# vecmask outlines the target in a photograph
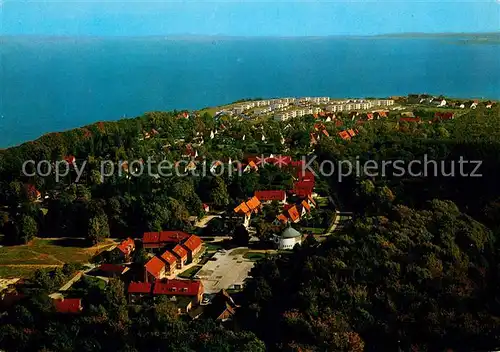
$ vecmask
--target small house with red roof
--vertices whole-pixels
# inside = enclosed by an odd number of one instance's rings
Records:
[[[177,264],[177,258],[169,249],[162,254],[160,258],[162,259],[165,264],[165,275],[169,276],[174,274],[176,270]]]
[[[116,250],[126,259],[130,259],[130,257],[132,253],[135,249],[135,243],[133,239],[131,238],[127,238],[127,239],[123,241],[118,245],[116,246]]]
[[[54,301],[54,304],[56,312],[60,313],[69,314],[76,314],[80,313],[83,309],[82,304],[82,300],[79,298],[62,298]]]
[[[313,181],[299,181],[294,183],[294,187],[292,191],[296,196],[303,198],[307,198],[307,197],[312,195],[315,184],[315,182]]]
[[[341,131],[340,133],[339,131],[339,136],[344,140],[350,140],[351,138],[351,137],[347,131]]]
[[[255,191],[254,196],[262,203],[269,203],[275,201],[277,201],[281,203],[285,203],[286,201],[286,192],[283,190],[264,190],[260,191]]]
[[[210,211],[210,208],[208,204],[204,203],[203,202],[202,207],[204,212],[207,213]]]
[[[352,129],[348,129],[347,132],[350,136],[351,138],[355,136],[356,136],[356,132]]]
[[[198,254],[199,254],[202,248],[202,241],[199,237],[195,235],[191,235],[186,241],[182,243],[182,247],[187,251],[188,259],[189,262],[193,262],[197,261]]]
[[[182,246],[178,244],[172,249],[172,253],[176,256],[177,260],[177,269],[182,269],[185,264],[187,263],[188,259],[188,253],[186,249]]]
[[[281,214],[277,216],[277,219],[278,223],[285,224],[288,222],[288,217],[286,216],[287,215]]]
[[[254,171],[258,171],[259,167],[257,165],[254,161],[250,161],[244,169],[244,172],[249,173],[247,172]]]
[[[76,161],[76,160],[75,156],[71,155],[69,155],[64,158],[64,160],[70,165],[75,165]]]
[[[151,258],[145,265],[144,270],[145,268],[145,281],[147,282],[151,281],[160,280],[167,277],[167,275],[168,275],[166,271],[165,262],[163,261],[159,258],[155,256],[155,257]]]
[[[300,181],[313,182],[314,184],[315,180],[315,176],[313,172],[305,170],[298,170],[297,174],[297,178],[300,183]]]
[[[300,215],[298,210],[296,206],[291,207],[293,208],[288,209],[288,213],[289,217],[290,218],[292,222],[296,223],[300,221]]]

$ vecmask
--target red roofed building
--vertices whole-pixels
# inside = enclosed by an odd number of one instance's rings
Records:
[[[191,280],[181,280],[175,279],[173,280],[167,280],[167,282],[159,282],[155,283],[153,290],[153,295],[181,296],[192,297],[194,303],[198,304],[201,300],[204,290],[203,284],[199,281]]]
[[[157,249],[162,248],[168,245],[174,245],[180,243],[190,237],[190,235],[184,232],[180,231],[163,231],[161,232],[152,232],[144,233],[143,238],[143,247],[147,249]]]
[[[341,131],[340,133],[339,131],[339,136],[344,140],[350,140],[351,138],[351,137],[347,131]]]
[[[315,185],[315,181],[299,181],[294,183],[294,187],[293,192],[295,194],[299,197],[306,198],[312,195],[313,190]]]
[[[315,176],[313,172],[304,170],[299,170],[297,173],[297,177],[298,181],[304,181],[311,182],[315,182]]]
[[[143,234],[143,240],[142,238],[144,248],[159,248],[159,232],[148,232]]]
[[[413,122],[420,123],[421,121],[420,117],[404,117],[400,118],[400,121],[403,122]]]
[[[55,308],[58,313],[80,313],[82,310],[81,299],[77,298],[63,298],[54,301]]]
[[[196,260],[197,258],[197,254],[201,251],[202,247],[202,241],[199,237],[195,235],[191,235],[183,244],[182,242],[182,247],[187,251],[188,257],[188,261],[192,262]]]
[[[130,269],[124,265],[120,265],[104,263],[99,266],[98,271],[106,276],[119,276],[123,274]]]
[[[291,166],[297,168],[301,167],[300,168],[304,166],[304,160],[300,160],[294,161],[292,160],[290,163]]]
[[[177,245],[172,249],[172,253],[176,256],[177,260],[177,268],[180,269],[185,265],[188,259],[188,253],[186,249],[184,249],[181,245]]]
[[[129,258],[131,254],[135,249],[135,243],[133,239],[129,238],[127,238],[127,239],[121,242],[117,247],[118,250],[123,254],[125,258]]]
[[[168,275],[173,275],[175,272],[177,261],[177,259],[175,255],[169,250],[167,250],[161,255],[161,259],[165,262],[165,274]]]
[[[450,112],[436,112],[435,115],[436,118],[440,118],[442,120],[449,120],[454,119],[454,113]]]
[[[286,201],[286,192],[282,190],[265,190],[263,191],[255,191],[255,192],[254,196],[258,198],[260,202],[268,202],[277,201],[281,203],[285,203]]]
[[[287,215],[286,217],[284,214],[280,214],[279,216],[278,214],[277,220],[281,223],[286,224],[288,221]]]
[[[155,256],[155,257],[151,258],[145,265],[145,281],[147,282],[151,280],[159,280],[165,278],[167,275],[166,271],[165,264],[162,260]]]
[[[73,165],[75,164],[76,160],[76,159],[73,155],[69,155],[64,158],[64,159],[68,164]]]
[[[300,220],[300,216],[298,210],[296,206],[291,207],[293,208],[288,209],[288,214],[292,222],[296,223],[297,222]]]
[[[150,295],[152,291],[152,286],[154,286],[150,283],[144,282],[130,282],[128,289],[129,301],[133,301],[137,298]]]

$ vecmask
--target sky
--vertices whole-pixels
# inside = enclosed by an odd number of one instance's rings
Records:
[[[500,32],[500,0],[433,0],[370,0],[290,1],[278,0],[270,1],[256,0],[182,1],[152,0],[138,1],[114,0],[103,1],[91,0],[80,1],[72,0],[0,0],[0,34],[7,35],[123,36],[180,35],[287,36],[368,35],[415,32],[439,33],[450,32]]]

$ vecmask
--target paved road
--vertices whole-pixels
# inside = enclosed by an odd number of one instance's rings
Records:
[[[249,276],[249,273],[256,262],[243,258],[244,253],[248,252],[248,248],[244,247],[240,247],[228,251],[224,253],[219,252],[201,268],[197,275],[201,279],[206,293],[216,293],[223,289],[231,288],[235,284],[243,284],[244,280]]]
[[[222,216],[218,215],[208,215],[199,220],[200,221],[195,222],[194,226],[200,228],[205,228],[210,221],[215,218],[219,218]]]

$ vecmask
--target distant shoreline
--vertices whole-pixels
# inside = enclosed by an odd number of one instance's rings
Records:
[[[407,32],[403,33],[391,33],[364,35],[358,34],[322,35],[298,36],[280,36],[276,35],[248,36],[217,34],[162,34],[142,36],[106,36],[84,35],[36,35],[14,34],[0,34],[0,39],[8,38],[31,39],[128,39],[132,40],[139,39],[168,39],[185,40],[208,39],[212,40],[217,39],[330,39],[367,39],[390,38],[418,39],[425,38],[452,38],[456,39],[465,38],[474,38],[478,37],[487,38],[500,39],[500,32],[460,32],[438,33],[414,32]]]

